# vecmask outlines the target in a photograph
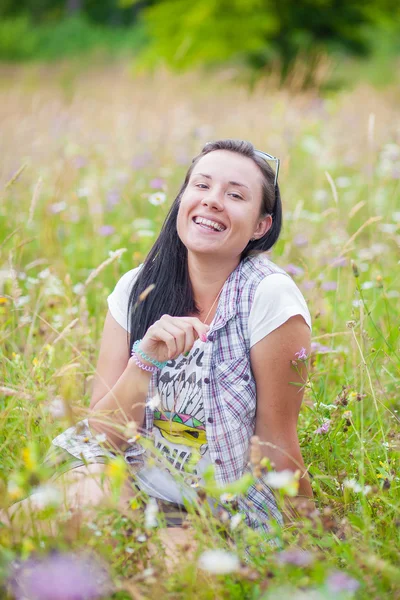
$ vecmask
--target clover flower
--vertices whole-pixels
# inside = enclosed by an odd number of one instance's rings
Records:
[[[317,434],[325,434],[329,431],[331,423],[331,422],[330,418],[323,423],[323,425],[316,429],[315,432]]]
[[[240,562],[238,556],[234,553],[219,549],[212,550],[208,550],[202,553],[198,561],[198,566],[203,570],[216,575],[222,575],[237,571],[240,567]]]
[[[12,592],[16,600],[95,600],[106,597],[112,592],[112,586],[108,570],[96,559],[88,554],[56,553],[44,557],[32,558],[15,566],[9,579]]]
[[[276,561],[282,564],[291,564],[296,566],[303,567],[310,565],[314,562],[314,556],[310,552],[300,549],[289,549],[284,551],[279,552],[275,557]]]
[[[334,571],[327,577],[326,583],[330,591],[339,593],[343,591],[354,592],[358,589],[360,585],[358,581],[347,574],[343,572],[339,571]]]

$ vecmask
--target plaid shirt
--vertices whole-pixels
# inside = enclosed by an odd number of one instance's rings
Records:
[[[258,284],[266,277],[281,270],[261,256],[245,258],[231,274],[224,285],[219,301],[215,318],[204,347],[202,374],[202,389],[207,441],[211,460],[215,467],[216,482],[222,486],[238,479],[246,472],[251,471],[248,460],[250,438],[254,434],[257,401],[256,392],[256,383],[251,370],[250,359],[250,342],[248,328],[249,315]],[[250,527],[269,533],[271,518],[282,524],[283,520],[272,491],[262,479],[257,479],[245,496],[240,496],[238,500],[240,510],[244,512],[246,522]],[[98,443],[89,430],[87,419],[59,435],[53,442],[53,446],[61,447],[77,458],[81,457],[88,462],[103,460],[104,456],[114,455]],[[141,464],[143,449],[137,441],[125,450],[125,460],[133,468]],[[153,426],[153,410],[146,405],[143,432],[146,436],[151,437]],[[154,397],[158,387],[159,372],[153,375],[150,381],[147,400]]]
[[[211,460],[215,467],[215,479],[221,485],[228,484],[240,478],[249,469],[248,460],[250,437],[254,435],[257,399],[256,394],[256,383],[251,370],[250,359],[250,342],[248,328],[249,315],[258,284],[268,275],[282,271],[260,256],[245,258],[231,274],[223,287],[213,325],[208,334],[208,340],[204,348],[202,375],[202,389],[207,441]],[[239,497],[239,509],[244,511],[246,523],[251,527],[266,532],[270,531],[269,523],[270,517],[282,524],[282,516],[276,504],[274,494],[261,478],[250,487],[246,496]],[[146,406],[144,429],[150,436],[153,426],[153,410]],[[153,375],[149,386],[148,399],[155,395],[158,385],[159,372]],[[129,463],[130,452],[129,447],[124,454]],[[136,455],[132,447],[132,458]]]

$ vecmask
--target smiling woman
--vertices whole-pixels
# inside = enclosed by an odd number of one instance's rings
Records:
[[[310,498],[312,493],[302,459],[297,436],[297,421],[303,394],[304,362],[295,373],[292,364],[301,348],[309,351],[311,318],[303,297],[291,277],[264,255],[278,239],[281,227],[281,202],[276,173],[261,153],[246,141],[223,140],[207,144],[193,161],[156,242],[143,264],[125,273],[108,299],[109,312],[106,316],[91,403],[89,419],[63,433],[53,441],[53,447],[66,451],[75,466],[84,462],[102,462],[120,450],[129,466],[134,488],[161,501],[168,514],[168,507],[184,512],[184,503],[197,499],[195,488],[202,485],[204,470],[213,464],[217,484],[232,484],[249,470],[249,451],[254,433],[264,445],[261,452],[273,462],[277,471],[301,471],[299,494]],[[256,481],[237,502],[248,526],[269,533],[272,521],[282,523],[283,517],[272,490],[259,472]],[[138,433],[152,439],[157,452],[141,445]],[[166,520],[170,526],[181,522],[179,515]]]

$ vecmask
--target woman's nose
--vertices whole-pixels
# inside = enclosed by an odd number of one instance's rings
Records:
[[[215,190],[216,191],[213,190],[208,194],[203,197],[202,202],[201,202],[203,206],[207,206],[211,208],[215,208],[219,210],[223,210],[223,199],[221,198],[221,194]]]

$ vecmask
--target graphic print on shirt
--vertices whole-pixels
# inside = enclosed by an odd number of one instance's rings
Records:
[[[186,359],[182,357],[172,360],[163,368],[159,379],[158,390],[161,400],[161,410],[154,410],[155,446],[177,470],[182,470],[192,457],[194,451],[204,458],[208,448],[204,420],[204,411],[202,393],[202,361],[204,352],[201,350],[199,341],[197,341]],[[197,473],[196,467],[193,472]]]

